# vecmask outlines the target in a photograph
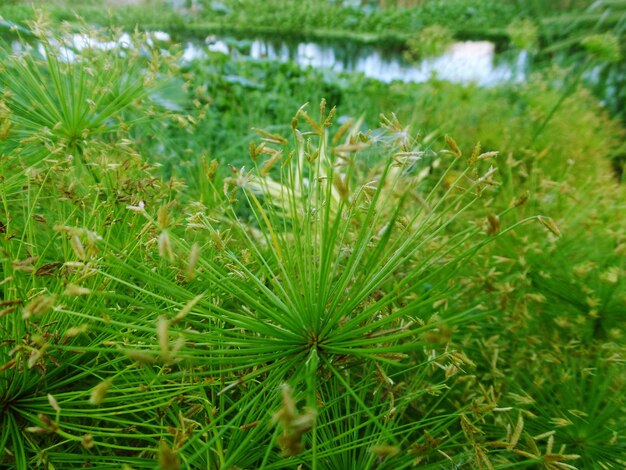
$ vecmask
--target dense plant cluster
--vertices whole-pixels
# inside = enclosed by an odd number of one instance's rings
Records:
[[[229,8],[220,21],[233,24],[244,25],[248,28],[261,28],[280,23],[286,32],[299,33],[320,29],[325,30],[350,30],[370,34],[404,36],[407,32],[418,31],[427,26],[458,24],[452,29],[461,35],[483,30],[502,28],[514,17],[514,8],[501,2],[462,0],[427,2],[417,8],[410,9],[398,8],[375,9],[371,10],[334,5],[316,1],[296,2],[288,0],[272,0],[261,15],[255,14],[256,8],[255,1],[233,2],[224,2]],[[207,2],[207,9],[210,10],[211,2]]]
[[[625,462],[624,313],[626,309],[626,225],[623,190],[608,160],[623,139],[623,129],[596,104],[588,91],[558,72],[490,90],[433,80],[423,84],[384,84],[362,77],[301,70],[290,64],[243,62],[217,54],[190,64],[180,62],[177,48],[165,50],[150,37],[135,34],[125,45],[109,46],[111,37],[83,31],[93,42],[79,48],[60,33],[50,35],[41,21],[31,26],[35,39],[2,50],[0,133],[0,468],[240,468],[362,469],[367,468],[623,468]]]

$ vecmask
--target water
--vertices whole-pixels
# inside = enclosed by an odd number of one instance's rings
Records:
[[[494,43],[486,41],[466,41],[453,43],[445,53],[437,57],[423,59],[417,63],[407,62],[401,52],[353,42],[335,43],[301,42],[290,42],[278,40],[257,39],[250,41],[211,37],[204,41],[189,41],[184,46],[181,62],[187,63],[208,58],[208,54],[226,54],[242,60],[270,60],[284,62],[292,61],[302,67],[324,68],[336,72],[361,73],[368,77],[383,81],[423,82],[435,77],[455,83],[467,84],[474,83],[479,86],[488,87],[507,82],[522,82],[526,78],[529,59],[528,53],[523,51],[506,58],[496,54]],[[104,42],[79,34],[73,35],[70,43],[58,44],[62,60],[74,61],[77,53],[86,48],[96,48],[107,50],[118,48],[122,50],[132,46],[132,37],[124,32],[117,40]],[[168,45],[172,40],[167,33],[157,31],[148,33],[148,43]]]
[[[475,83],[480,86],[491,87],[503,82],[520,82],[525,80],[528,66],[528,53],[524,51],[518,52],[512,59],[504,60],[497,56],[494,43],[486,41],[467,41],[454,43],[442,56],[424,59],[416,64],[406,61],[400,51],[389,51],[371,46],[352,43],[339,45],[310,42],[291,43],[284,41],[274,41],[259,39],[250,42],[248,47],[242,47],[241,42],[227,39],[209,38],[204,46],[192,42],[186,45],[184,55],[185,61],[206,56],[206,51],[232,55],[246,59],[259,60],[292,61],[303,67],[327,68],[336,72],[363,73],[365,76],[387,82],[398,80],[406,82],[424,82],[435,76],[440,79],[463,84]]]

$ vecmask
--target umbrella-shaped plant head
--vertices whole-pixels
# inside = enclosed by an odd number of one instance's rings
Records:
[[[127,121],[146,122],[152,110],[141,105],[147,91],[117,59],[95,50],[66,61],[55,43],[44,43],[43,55],[13,57],[4,73],[6,92],[0,114],[3,128],[2,263],[0,326],[9,339],[0,346],[3,460],[22,469],[35,462],[71,467],[87,461],[103,467],[124,463],[134,468],[151,468],[157,459],[161,468],[281,468],[298,465],[329,469],[424,465],[466,456],[459,448],[461,412],[442,405],[453,379],[472,363],[464,354],[446,347],[457,325],[475,318],[476,308],[448,309],[448,299],[459,291],[455,270],[500,231],[498,216],[491,215],[487,229],[462,217],[497,185],[489,160],[496,155],[475,149],[466,159],[452,138],[446,138],[446,150],[436,149],[431,139],[418,139],[393,116],[384,119],[380,129],[363,133],[360,121],[334,126],[323,102],[317,119],[301,108],[293,120],[291,138],[259,130],[261,142],[250,146],[250,168],[230,168],[224,178],[216,163],[206,163],[198,180],[198,193],[180,191],[182,184],[157,178],[134,151],[126,129]]]
[[[33,33],[10,46],[5,44],[0,49],[3,62],[0,68],[0,150],[19,158],[23,165],[35,165],[44,158],[60,160],[69,159],[82,172],[96,181],[100,178],[95,167],[107,165],[112,159],[105,156],[120,153],[133,154],[133,139],[137,142],[146,137],[134,131],[138,127],[149,134],[158,119],[167,121],[171,111],[181,111],[180,94],[176,94],[169,77],[174,60],[161,55],[159,47],[145,34],[127,35],[119,31],[105,32],[84,28],[52,34],[42,18],[30,25]],[[185,119],[177,116],[180,122]]]
[[[438,410],[437,404],[446,392],[446,380],[472,362],[461,354],[444,348],[457,323],[470,321],[476,310],[446,311],[447,298],[456,290],[454,270],[489,239],[481,225],[461,223],[458,217],[495,184],[491,167],[479,175],[479,166],[494,155],[474,152],[467,163],[453,140],[447,139],[450,150],[435,151],[417,139],[394,118],[384,119],[382,130],[364,134],[350,121],[329,136],[333,110],[327,116],[323,102],[317,121],[302,108],[292,122],[293,141],[261,130],[262,143],[250,145],[251,170],[231,168],[231,175],[216,182],[216,163],[204,165],[206,179],[201,200],[187,203],[185,219],[173,217],[172,205],[155,210],[147,205],[133,207],[137,218],[147,217],[145,249],[155,255],[156,268],[117,256],[105,261],[101,269],[111,288],[156,328],[153,340],[127,346],[176,367],[184,365],[202,386],[190,384],[210,419],[192,423],[185,438],[174,443],[173,452],[182,464],[214,468],[249,467],[281,468],[302,463],[313,468],[366,468],[377,462],[393,465],[427,461],[429,452],[445,452],[447,430],[459,415]],[[375,165],[367,170],[363,158]],[[184,342],[174,346],[174,337]]]

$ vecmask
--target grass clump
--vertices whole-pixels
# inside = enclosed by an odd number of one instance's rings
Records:
[[[322,106],[318,120],[301,108],[293,123],[294,143],[290,145],[283,136],[262,131],[263,142],[250,148],[255,170],[237,169],[218,186],[214,181],[214,165],[207,165],[208,178],[201,200],[189,203],[186,218],[167,226],[161,214],[146,242],[159,238],[150,250],[166,259],[164,268],[150,269],[131,259],[108,266],[125,274],[110,276],[117,292],[123,292],[140,311],[166,312],[167,337],[183,336],[185,345],[175,356],[205,381],[203,392],[214,417],[177,449],[185,465],[228,467],[278,467],[301,464],[332,469],[350,462],[358,466],[403,465],[435,458],[420,443],[441,438],[441,444],[432,448],[455,455],[453,438],[445,431],[459,420],[459,412],[434,413],[425,403],[437,404],[446,393],[446,382],[465,361],[464,355],[444,349],[448,331],[476,315],[470,310],[449,312],[442,308],[451,292],[450,280],[458,263],[488,241],[477,227],[463,228],[453,235],[445,234],[466,207],[475,203],[479,190],[491,180],[491,173],[472,184],[463,171],[444,188],[445,168],[438,177],[427,178],[414,166],[423,151],[450,160],[449,153],[424,149],[394,118],[386,121],[387,130],[375,139],[347,126],[331,137],[326,133],[331,119]],[[167,343],[153,341],[135,348],[161,356]],[[369,172],[357,156],[365,151],[379,163]],[[229,441],[228,449],[217,445]]]
[[[424,85],[383,84],[360,77],[321,78],[319,72],[278,64],[239,63],[220,56],[178,68],[176,50],[170,56],[134,37],[132,47],[75,51],[57,39],[6,57],[0,111],[0,398],[0,464],[10,468],[55,467],[140,468],[440,468],[446,464],[479,468],[623,466],[623,344],[624,222],[618,201],[624,191],[612,177],[606,154],[619,144],[621,128],[592,105],[588,92],[574,87],[570,97],[557,90],[562,82],[535,78],[527,85],[486,90],[431,81]],[[298,103],[324,94],[356,116],[368,104],[363,118],[349,119],[323,100],[318,111]],[[400,113],[383,115],[379,126],[368,130],[381,108],[394,106]],[[184,158],[186,180],[169,177]],[[415,135],[403,120],[434,132]],[[28,100],[47,104],[31,111]]]
[[[407,51],[405,51],[405,58],[416,61],[426,57],[430,57],[443,54],[453,42],[453,37],[449,30],[445,27],[437,25],[433,25],[425,28],[415,35],[410,38],[407,42]]]
[[[489,240],[478,227],[465,225],[458,219],[495,184],[493,168],[461,163],[458,147],[448,138],[449,150],[435,149],[411,135],[395,117],[385,118],[382,130],[363,134],[357,121],[328,134],[334,112],[322,105],[317,119],[301,108],[292,122],[292,144],[280,134],[259,130],[263,142],[249,146],[252,172],[244,167],[220,174],[215,163],[205,163],[195,191],[178,181],[156,178],[153,168],[139,157],[132,137],[122,144],[116,139],[142,124],[154,108],[148,102],[151,95],[131,78],[133,70],[112,59],[117,55],[93,52],[66,62],[48,42],[45,57],[11,56],[6,70],[4,116],[7,132],[2,145],[2,236],[1,327],[6,336],[1,345],[2,463],[17,468],[51,465],[73,468],[88,464],[104,468],[125,464],[134,468],[237,467],[283,468],[292,465],[335,468],[351,463],[360,467],[403,465],[463,457],[456,430],[463,409],[439,409],[450,379],[470,360],[444,346],[455,327],[476,317],[474,307],[451,312],[443,307],[454,291],[451,281],[458,266]],[[24,104],[29,96],[50,106],[33,112]],[[138,72],[154,63],[137,56]],[[108,75],[89,73],[88,66],[109,71]],[[17,72],[24,73],[28,81],[17,81]]]

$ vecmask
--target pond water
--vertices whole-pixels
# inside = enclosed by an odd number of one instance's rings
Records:
[[[496,53],[494,44],[487,41],[466,41],[453,43],[446,52],[440,56],[424,59],[416,63],[408,62],[400,51],[391,51],[369,45],[348,42],[339,44],[308,42],[297,43],[278,40],[256,39],[252,41],[239,41],[232,39],[213,38],[206,39],[205,44],[190,42],[185,46],[183,60],[192,60],[206,56],[208,52],[216,52],[253,60],[274,60],[283,62],[292,61],[303,67],[325,68],[338,72],[350,72],[363,73],[365,76],[387,82],[398,80],[406,82],[424,82],[434,76],[451,82],[467,84],[472,83],[487,87],[510,81],[520,82],[526,79],[529,57],[527,52],[521,51],[512,56],[501,56]]]
[[[526,78],[529,66],[529,54],[523,51],[512,54],[497,54],[493,43],[486,41],[473,41],[457,42],[451,45],[444,54],[416,62],[407,61],[400,50],[391,50],[354,42],[331,43],[309,42],[291,42],[284,40],[256,39],[252,40],[239,40],[232,38],[209,37],[204,41],[189,41],[184,44],[181,61],[186,62],[207,58],[211,54],[224,54],[240,60],[267,60],[285,62],[291,61],[302,67],[324,68],[336,72],[361,73],[368,77],[387,82],[398,80],[406,82],[424,82],[435,76],[440,79],[463,84],[475,83],[480,86],[489,87],[506,82],[523,82]],[[104,42],[81,34],[74,34],[69,42],[58,45],[62,58],[73,62],[77,53],[86,48],[112,49],[117,48],[123,49],[132,46],[132,37],[124,32],[117,40]],[[171,38],[167,33],[158,31],[148,33],[148,42],[154,45],[169,45]],[[13,45],[15,53],[23,46],[16,41]],[[44,52],[40,44],[40,52]]]

